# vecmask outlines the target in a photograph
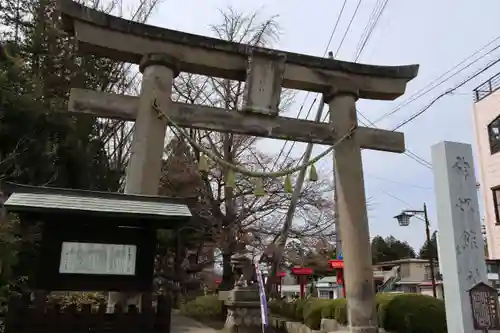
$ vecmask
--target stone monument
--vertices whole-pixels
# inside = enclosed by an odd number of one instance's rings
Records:
[[[251,333],[262,331],[262,324],[260,303],[259,290],[256,281],[256,274],[254,266],[251,259],[246,256],[242,251],[230,257],[236,276],[236,280],[234,288],[227,293],[227,297],[225,301],[227,308],[227,314],[224,331],[232,333],[235,332],[242,333],[246,332]]]
[[[432,160],[435,183],[436,204],[439,233],[439,261],[442,269],[448,332],[476,332],[473,327],[472,313],[468,291],[480,282],[487,283],[487,276],[484,251],[484,242],[481,232],[481,226],[472,151],[471,145],[460,143],[444,141],[432,146]]]

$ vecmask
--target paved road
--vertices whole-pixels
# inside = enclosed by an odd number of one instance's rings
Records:
[[[221,333],[194,320],[181,315],[176,311],[172,311],[171,324],[171,333]]]

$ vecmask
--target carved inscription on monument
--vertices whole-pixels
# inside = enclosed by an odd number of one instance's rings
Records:
[[[471,230],[464,230],[462,235],[460,239],[460,244],[456,246],[456,251],[458,255],[460,255],[465,251],[469,250],[470,249],[479,249],[479,247],[477,243],[477,235],[475,231]]]
[[[137,249],[135,245],[107,244],[89,243],[63,242],[62,246],[59,272],[65,274],[84,274],[107,275],[135,275],[136,257]]]
[[[480,250],[478,243],[478,235],[473,226],[477,213],[474,207],[474,203],[472,198],[466,195],[470,190],[468,188],[464,192],[460,193],[456,200],[455,206],[459,209],[461,217],[463,220],[464,229],[457,240],[456,253],[459,257],[458,274],[463,276],[464,280],[469,287],[481,282],[481,273],[472,260],[476,251]],[[457,156],[455,161],[452,166],[452,170],[457,175],[458,181],[465,185],[470,181],[471,165],[464,156]]]
[[[470,174],[471,165],[470,164],[463,156],[457,156],[455,162],[452,167],[455,171],[461,174],[464,178],[464,180],[467,180]]]

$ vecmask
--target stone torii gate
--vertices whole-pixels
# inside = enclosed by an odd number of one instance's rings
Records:
[[[192,128],[331,145],[357,125],[355,102],[358,98],[392,100],[404,93],[407,83],[417,75],[418,65],[388,67],[358,64],[250,46],[137,23],[103,13],[68,0],[60,0],[59,5],[65,31],[75,36],[80,52],[140,65],[143,78],[140,96],[136,97],[76,89],[72,89],[68,111],[93,116],[135,121],[136,125],[126,182],[126,193],[157,195],[166,128],[166,121],[159,118],[153,106],[154,102],[176,125]],[[338,144],[335,149],[339,223],[343,240],[344,270],[351,332],[376,332],[377,328],[367,215],[361,155],[361,148],[400,153],[405,152],[403,133],[357,126],[352,135]],[[171,96],[173,79],[180,71],[246,82],[245,107],[239,111],[173,102]],[[330,123],[279,117],[277,108],[282,87],[322,93],[330,109]]]

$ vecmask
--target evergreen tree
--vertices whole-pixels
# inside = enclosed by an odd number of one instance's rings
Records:
[[[425,242],[419,252],[419,258],[424,259],[438,259],[437,242],[437,231],[434,231],[431,237],[430,242],[426,241]]]
[[[409,258],[415,258],[416,256],[414,249],[406,242],[401,241],[392,236],[390,236],[384,239],[382,236],[377,236],[373,238],[371,245],[372,259],[373,264],[376,264],[382,262],[395,260]]]
[[[58,14],[55,0],[5,0],[0,7],[0,23],[3,27],[0,43],[0,140],[0,179],[25,184],[82,189],[118,191],[123,174],[125,163],[115,163],[109,141],[122,126],[122,122],[75,118],[66,113],[68,96],[71,87],[110,91],[116,91],[130,88],[129,68],[120,63],[77,54],[74,40],[58,29]],[[34,265],[33,252],[37,245],[38,231],[21,224],[15,217],[2,215],[0,225],[0,292],[31,276]],[[127,150],[127,144],[115,144]],[[142,14],[142,19],[148,18]]]

